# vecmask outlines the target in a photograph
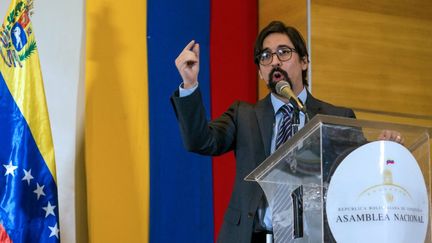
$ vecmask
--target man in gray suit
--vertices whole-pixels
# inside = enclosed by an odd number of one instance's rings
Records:
[[[276,136],[282,116],[278,111],[281,106],[288,104],[289,100],[277,94],[275,88],[277,82],[286,81],[290,84],[295,95],[306,105],[309,118],[317,114],[324,114],[355,118],[354,112],[350,109],[334,106],[314,98],[307,90],[307,70],[309,61],[307,49],[303,38],[297,30],[278,21],[274,21],[260,32],[255,43],[255,61],[260,76],[266,83],[271,93],[254,105],[243,102],[236,102],[229,107],[226,112],[219,117],[211,121],[207,121],[198,83],[199,61],[199,44],[191,41],[178,56],[175,62],[183,81],[179,88],[174,94],[171,99],[180,127],[181,133],[185,147],[190,151],[206,155],[219,155],[229,151],[234,150],[236,158],[236,176],[234,188],[229,205],[225,214],[223,224],[218,237],[218,242],[233,243],[265,242],[272,230],[271,215],[262,190],[257,183],[242,180],[276,149]],[[306,118],[305,114],[300,113],[300,127],[304,125]],[[382,136],[392,136],[396,141],[398,134],[389,133]]]

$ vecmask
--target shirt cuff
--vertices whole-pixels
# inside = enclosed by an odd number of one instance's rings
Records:
[[[196,85],[194,87],[190,88],[187,89],[183,88],[183,84],[182,82],[179,86],[179,97],[184,97],[189,95],[193,93],[198,87],[198,83],[196,83]]]

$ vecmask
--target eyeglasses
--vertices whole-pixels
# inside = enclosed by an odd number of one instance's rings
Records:
[[[258,55],[259,63],[264,66],[269,65],[273,62],[273,56],[275,53],[278,59],[278,60],[282,62],[287,61],[292,57],[292,52],[297,52],[296,49],[288,47],[280,47],[282,48],[278,48],[275,52],[271,52],[270,50],[265,50]]]

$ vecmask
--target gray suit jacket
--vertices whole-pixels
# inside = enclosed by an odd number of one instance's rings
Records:
[[[275,120],[270,95],[259,101],[254,105],[238,101],[233,103],[224,114],[210,122],[206,120],[206,115],[199,88],[187,97],[179,97],[177,92],[170,98],[178,120],[184,145],[188,151],[206,155],[219,155],[234,149],[236,160],[236,171],[235,184],[228,208],[225,213],[223,224],[218,237],[218,242],[229,243],[250,243],[253,231],[254,218],[261,199],[263,195],[263,191],[257,183],[243,181],[246,176],[270,155],[270,150],[273,126]],[[309,92],[306,103],[310,119],[317,114],[324,114],[356,118],[352,109],[337,107],[314,98]]]

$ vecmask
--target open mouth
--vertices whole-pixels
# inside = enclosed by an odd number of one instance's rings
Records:
[[[277,82],[283,80],[284,80],[284,78],[282,74],[283,73],[278,72],[280,71],[275,71],[272,76],[272,80],[275,82]]]
[[[276,93],[276,84],[281,81],[285,81],[289,83],[291,86],[292,88],[292,84],[287,72],[284,70],[280,68],[274,68],[269,74],[269,81],[267,85],[272,92],[275,93]]]

